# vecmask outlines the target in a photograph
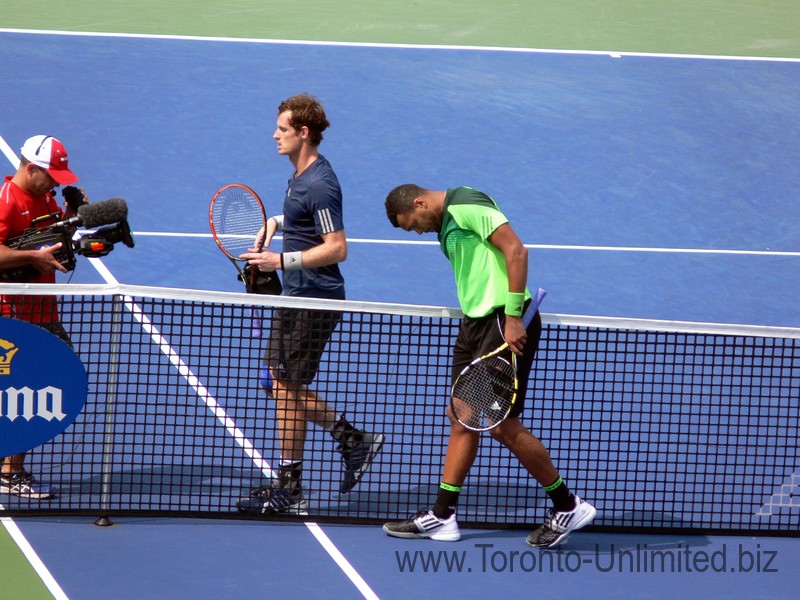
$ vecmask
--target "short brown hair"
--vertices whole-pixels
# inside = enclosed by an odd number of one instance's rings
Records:
[[[278,108],[278,114],[288,111],[291,111],[290,125],[295,129],[299,129],[304,126],[308,128],[309,134],[309,140],[312,145],[317,146],[321,143],[323,137],[322,133],[330,124],[326,117],[325,112],[320,102],[314,97],[304,93],[286,99],[281,102]]]

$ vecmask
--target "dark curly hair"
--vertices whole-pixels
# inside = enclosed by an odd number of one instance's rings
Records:
[[[429,190],[415,184],[403,184],[391,190],[386,199],[385,206],[388,219],[394,227],[398,227],[398,215],[408,214],[414,211],[414,200]]]

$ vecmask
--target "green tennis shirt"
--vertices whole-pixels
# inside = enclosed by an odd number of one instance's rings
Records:
[[[488,239],[495,230],[508,221],[494,200],[487,195],[469,187],[461,187],[447,190],[442,224],[438,237],[441,249],[450,262],[454,271],[458,298],[462,310],[467,316],[475,318],[485,316],[498,307],[505,306],[508,293],[508,276],[504,256],[501,251],[491,244]],[[525,293],[526,299],[531,295],[526,287]]]

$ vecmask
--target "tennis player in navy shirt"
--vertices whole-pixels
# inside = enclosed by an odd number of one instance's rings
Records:
[[[279,154],[287,156],[295,169],[288,183],[282,214],[268,218],[266,229],[258,234],[264,243],[262,251],[243,254],[241,258],[263,271],[283,270],[283,295],[329,299],[345,299],[345,283],[338,264],[347,258],[347,246],[343,218],[341,186],[329,162],[317,151],[329,124],[324,109],[317,99],[304,93],[285,99],[278,107],[277,127],[273,136]],[[236,504],[241,511],[264,514],[286,513],[305,514],[308,507],[302,488],[303,454],[309,422],[326,429],[337,443],[345,469],[339,492],[345,494],[358,484],[384,443],[384,435],[358,430],[309,387],[316,375],[325,346],[342,317],[339,311],[278,308],[273,311],[270,339],[264,360],[269,373],[262,383],[272,380],[272,395],[275,401],[281,460],[277,479],[265,486],[254,489]],[[279,253],[267,249],[275,233],[283,233],[283,251]]]

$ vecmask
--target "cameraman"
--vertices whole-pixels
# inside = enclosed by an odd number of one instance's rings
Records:
[[[35,283],[56,283],[55,270],[66,271],[54,255],[61,243],[35,250],[14,250],[6,245],[7,240],[22,235],[34,219],[56,213],[56,219],[69,218],[75,214],[78,205],[84,201],[82,192],[74,188],[67,188],[68,208],[63,212],[55,199],[55,187],[75,183],[78,178],[69,170],[67,151],[63,144],[52,136],[38,135],[28,139],[22,147],[19,167],[14,175],[6,177],[0,190],[0,270],[29,265],[38,270],[38,275],[28,281]],[[68,334],[59,320],[55,296],[18,296],[0,295],[0,315],[30,322],[49,331],[71,345]],[[23,468],[25,453],[0,459],[0,492],[11,493],[22,497],[43,499],[51,497],[56,491],[52,486],[38,483],[34,477]]]

